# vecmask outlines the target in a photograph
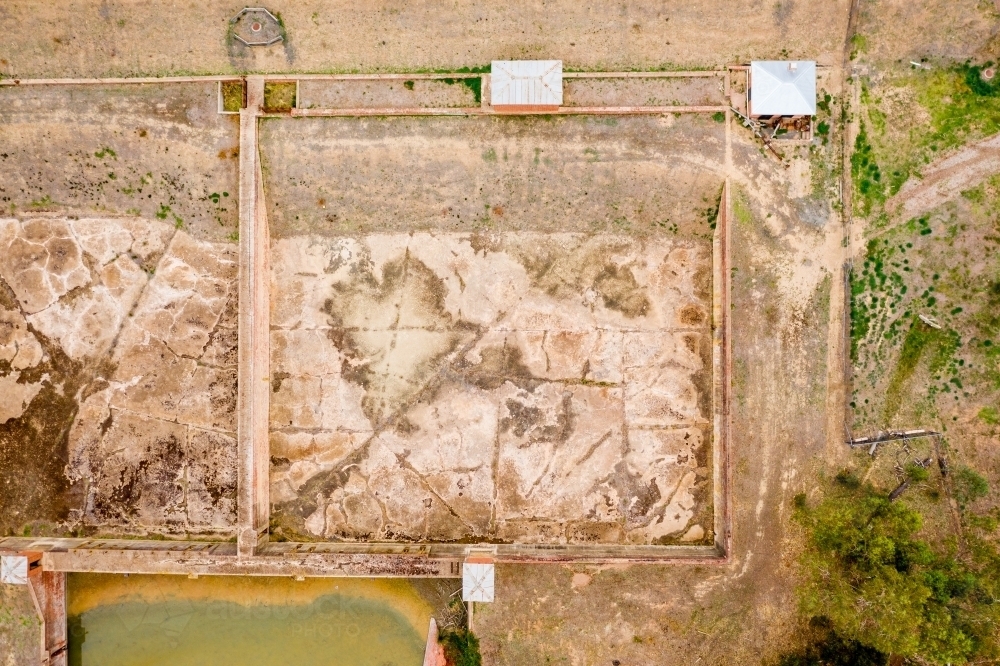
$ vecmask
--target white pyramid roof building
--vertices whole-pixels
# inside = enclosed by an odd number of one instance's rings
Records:
[[[549,108],[554,109],[562,105],[563,99],[562,72],[562,60],[542,60],[532,61],[523,61],[492,61],[490,78],[491,104],[495,107],[538,108]]]
[[[751,116],[776,116],[816,115],[816,61],[753,61],[751,65],[750,78],[750,97],[749,108]]]
[[[466,561],[463,565],[463,601],[494,602],[494,563],[472,562]]]

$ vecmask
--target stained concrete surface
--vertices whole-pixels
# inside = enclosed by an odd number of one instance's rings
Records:
[[[0,219],[0,387],[0,453],[5,471],[0,514],[5,531],[31,522],[60,523],[62,528],[120,531],[210,531],[230,527],[234,518],[235,485],[236,293],[235,245],[200,241],[158,219],[37,217]]]
[[[711,539],[711,305],[711,247],[707,242],[660,237],[641,240],[617,234],[517,233],[473,235],[441,232],[340,237],[294,236],[272,242],[271,494],[273,523],[280,531],[306,538],[456,541],[652,543]]]

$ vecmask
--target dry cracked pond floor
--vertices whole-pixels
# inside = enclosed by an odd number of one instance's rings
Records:
[[[277,504],[277,522],[318,537],[471,541],[656,543],[671,537],[701,542],[712,530],[705,504],[710,493],[711,339],[711,247],[705,242],[658,239],[645,242],[618,235],[512,233],[491,235],[414,233],[345,238],[293,236],[272,243],[272,503]]]
[[[318,119],[261,121],[261,146],[271,231],[271,496],[274,539],[646,544],[712,543],[712,226],[719,189],[723,126],[707,118],[608,119]],[[0,188],[21,200],[0,223],[0,466],[11,471],[0,486],[0,532],[230,537],[235,526],[236,448],[237,247],[232,236],[234,177],[229,120],[209,114],[210,90],[184,85],[163,105],[144,92],[134,100],[114,89],[111,107],[125,133],[103,130],[97,113],[68,117],[57,93],[17,96],[2,125],[39,186],[0,176]],[[20,107],[35,109],[40,99],[53,106],[44,122],[79,124],[62,149],[83,155],[84,167],[57,164],[54,144],[35,156]],[[158,141],[164,123],[191,153],[155,150],[153,181],[122,182],[121,173],[142,172],[143,142]],[[87,178],[100,199],[91,210],[72,197]],[[142,192],[145,202],[124,216],[121,207]],[[163,203],[156,200],[170,182],[177,190]],[[52,198],[38,184],[52,181]]]
[[[54,500],[74,501],[64,519],[93,528],[211,532],[232,527],[235,515],[236,299],[236,245],[198,241],[171,225],[157,220],[36,217],[28,220],[0,219],[0,384],[4,397],[0,409],[0,452],[16,474],[6,474],[3,507],[12,513],[25,506],[47,507]],[[45,460],[34,447],[53,449]],[[5,521],[17,521],[17,514],[3,516]]]

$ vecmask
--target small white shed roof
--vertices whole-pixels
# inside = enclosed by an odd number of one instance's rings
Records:
[[[524,60],[522,61],[493,61],[491,67],[491,105],[496,106],[561,106],[563,101],[562,82],[562,60]]]
[[[0,556],[0,583],[18,585],[28,585],[28,562],[25,556]]]
[[[463,601],[494,602],[494,580],[495,572],[493,563],[474,563],[466,561],[463,565]]]
[[[816,115],[816,61],[752,61],[751,68],[750,113],[755,116],[778,115],[784,116],[801,115]]]

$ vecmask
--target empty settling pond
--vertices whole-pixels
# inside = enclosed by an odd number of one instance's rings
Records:
[[[153,576],[109,574],[70,574],[68,582],[69,662],[72,666],[201,666],[207,664],[243,663],[259,666],[293,665],[298,666],[418,666],[422,661],[432,607],[406,580],[387,580],[262,578]]]

